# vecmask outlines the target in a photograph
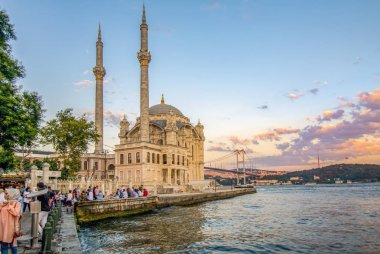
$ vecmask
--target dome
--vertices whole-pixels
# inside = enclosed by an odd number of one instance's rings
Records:
[[[176,114],[182,116],[183,116],[182,112],[175,107],[174,106],[162,103],[153,106],[149,108],[149,114],[151,115],[168,114],[170,113],[170,109]]]

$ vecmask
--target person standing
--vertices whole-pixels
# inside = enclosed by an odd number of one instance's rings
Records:
[[[47,221],[48,215],[50,211],[49,198],[50,200],[50,194],[48,191],[46,194],[38,196],[37,199],[37,200],[41,202],[41,212],[39,213],[38,222],[39,220],[38,231],[41,237],[42,236],[43,230]],[[44,190],[46,188],[43,182],[39,182],[37,185],[38,191]]]
[[[31,187],[27,187],[23,194],[23,198],[24,202],[23,212],[27,211],[26,210],[26,207],[28,207],[30,213],[30,199],[32,199],[27,196],[31,193],[30,188]]]
[[[10,188],[4,190],[5,196],[5,200],[0,206],[0,229],[1,254],[7,254],[10,248],[12,254],[18,254],[17,245],[17,237],[21,236],[19,221],[21,206],[18,200],[20,193],[19,189]]]

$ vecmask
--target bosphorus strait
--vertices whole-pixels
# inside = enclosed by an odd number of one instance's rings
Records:
[[[293,253],[380,253],[380,183],[369,184],[298,186],[281,186],[259,187],[257,194],[246,195],[234,198],[185,207],[173,207],[163,209],[144,215],[113,220],[107,220],[81,227],[80,232],[81,243],[85,253],[278,253],[282,252]]]

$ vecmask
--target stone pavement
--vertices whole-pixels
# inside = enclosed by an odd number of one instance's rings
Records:
[[[53,253],[72,254],[82,254],[81,247],[76,228],[74,213],[67,213],[65,206],[62,209],[62,216],[57,232],[53,235],[52,245]],[[39,253],[41,247],[41,243],[39,242],[37,247],[32,249],[30,248],[31,220],[32,215],[28,212],[23,214],[21,221],[21,228],[24,234],[24,235],[18,238],[18,252],[21,254],[34,254]]]
[[[77,231],[77,229],[74,217],[74,212],[68,213],[67,213],[65,208],[63,206],[62,210],[62,214],[61,223],[57,238],[58,240],[57,249],[56,247],[57,253],[68,254],[81,254],[82,252],[80,243]]]

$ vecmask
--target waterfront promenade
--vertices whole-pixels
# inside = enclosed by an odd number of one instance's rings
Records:
[[[75,222],[74,213],[67,213],[65,208],[63,206],[62,211],[62,216],[60,221],[58,225],[58,231],[54,234],[52,242],[52,247],[53,253],[72,254],[78,254],[82,253],[77,231],[77,227]],[[20,254],[32,254],[39,253],[41,246],[40,241],[35,248],[30,248],[31,222],[32,221],[30,212],[27,212],[23,214],[21,221],[21,228],[24,233],[24,235],[18,239],[18,250]]]

